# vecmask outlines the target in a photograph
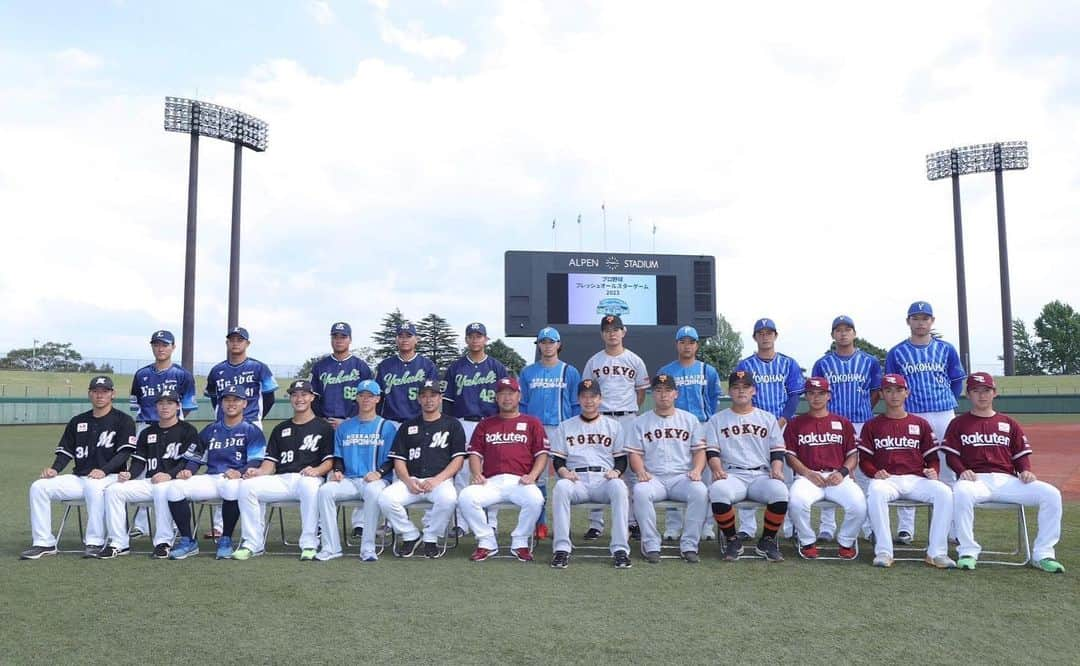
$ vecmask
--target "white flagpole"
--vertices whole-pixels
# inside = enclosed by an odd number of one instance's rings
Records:
[[[632,236],[631,227],[632,217],[628,216],[628,223],[627,221],[628,229],[628,251],[632,250]]]
[[[605,252],[606,250],[606,203],[602,203],[601,209],[602,207],[603,227],[603,248]]]
[[[579,213],[577,220],[578,229],[579,233],[579,251],[583,251],[582,230],[582,217]]]
[[[656,235],[657,227],[654,221],[652,229],[652,250],[655,254],[656,248]]]
[[[553,242],[553,249],[557,251],[558,247],[557,242],[557,233],[556,220],[554,217],[552,222]]]

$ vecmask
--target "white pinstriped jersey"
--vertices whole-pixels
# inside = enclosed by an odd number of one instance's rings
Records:
[[[551,455],[566,460],[566,466],[572,469],[583,467],[602,467],[606,471],[614,468],[614,458],[625,456],[622,430],[620,422],[612,417],[601,415],[591,421],[586,421],[579,416],[564,420],[557,428],[555,437],[550,443]]]
[[[699,423],[694,414],[677,408],[670,416],[660,416],[653,410],[647,411],[636,418],[626,437],[625,450],[643,455],[646,470],[651,474],[660,475],[684,473],[691,469],[693,452],[706,448],[696,435]]]
[[[583,379],[590,378],[595,380],[600,384],[602,393],[601,402],[601,411],[625,411],[632,412],[638,410],[636,390],[648,388],[650,379],[643,360],[631,350],[625,350],[620,354],[612,356],[601,350],[590,358],[586,363],[581,374]]]
[[[748,469],[752,469],[769,466],[771,452],[787,453],[782,432],[776,418],[771,413],[755,407],[748,414],[736,414],[730,407],[716,414],[705,424],[701,428],[702,438],[708,450],[719,451],[723,464]]]

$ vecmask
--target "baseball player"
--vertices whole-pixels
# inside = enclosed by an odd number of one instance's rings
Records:
[[[865,475],[871,479],[867,497],[867,504],[875,539],[874,567],[889,567],[893,565],[893,543],[889,522],[888,503],[901,498],[931,503],[933,507],[926,564],[938,568],[955,568],[955,562],[947,556],[947,534],[952,517],[953,497],[949,487],[938,480],[939,459],[930,424],[925,419],[905,411],[904,404],[910,395],[904,375],[888,373],[882,379],[882,395],[887,411],[866,423],[861,434],[859,446],[860,456],[859,463]]]
[[[132,455],[129,469],[120,471],[117,476],[117,481],[105,490],[108,543],[96,556],[101,559],[109,559],[129,553],[129,535],[126,523],[128,502],[152,502],[157,497],[166,498],[168,485],[186,465],[183,454],[198,444],[199,432],[191,423],[178,420],[182,399],[179,393],[166,389],[156,395],[156,421],[138,434],[136,447]],[[156,513],[153,540],[157,557],[167,556],[175,537],[171,514],[167,511]],[[144,473],[149,474],[149,478],[142,478]]]
[[[708,511],[708,490],[701,480],[702,470],[706,463],[705,444],[696,436],[699,424],[694,415],[674,407],[678,392],[673,376],[658,373],[651,381],[654,409],[636,418],[627,436],[625,448],[629,456],[629,464],[638,479],[633,488],[634,500],[633,508],[641,531],[641,550],[648,563],[660,562],[660,535],[657,528],[654,502],[669,499],[686,503],[686,525],[680,540],[681,558],[690,563],[700,562],[698,551],[701,526]]]
[[[880,362],[874,356],[855,347],[856,332],[855,325],[850,316],[840,315],[833,319],[831,335],[836,349],[828,352],[814,363],[811,374],[816,377],[823,377],[829,381],[831,396],[828,406],[829,411],[844,417],[852,423],[856,437],[860,434],[863,424],[873,417],[873,410],[879,399],[882,371]],[[822,541],[831,541],[836,533],[835,510],[831,507],[823,507],[820,512],[820,529],[817,537]],[[852,476],[864,493],[869,483],[857,465]],[[862,527],[863,535],[868,537],[870,532],[869,520],[865,519]]]
[[[1038,480],[1030,468],[1031,448],[1022,427],[1015,419],[995,411],[993,402],[997,392],[993,377],[984,371],[970,374],[966,382],[967,394],[972,406],[970,411],[953,419],[945,434],[943,446],[948,464],[959,478],[953,488],[954,510],[953,516],[959,540],[957,567],[961,569],[974,569],[981,547],[975,540],[973,531],[974,509],[979,503],[996,501],[1038,506],[1038,530],[1034,545],[1032,566],[1049,573],[1064,573],[1064,567],[1055,558],[1055,547],[1060,537],[1062,508],[1060,491],[1052,485]]]
[[[317,560],[325,561],[342,556],[342,547],[336,524],[338,501],[362,499],[362,536],[360,556],[363,562],[376,562],[375,538],[380,516],[378,499],[387,484],[393,466],[386,459],[397,430],[397,425],[375,414],[381,391],[375,380],[364,379],[356,388],[357,415],[340,423],[334,433],[332,472],[328,481],[318,489],[318,501],[321,532],[321,549],[315,556]]]
[[[57,537],[52,533],[51,502],[84,499],[87,516],[84,557],[94,557],[105,545],[105,489],[116,481],[118,472],[125,468],[128,458],[136,446],[135,423],[130,416],[112,408],[114,385],[110,377],[101,375],[91,378],[88,390],[91,409],[75,416],[68,423],[55,450],[54,463],[42,471],[39,479],[30,486],[29,497],[32,547],[21,554],[21,559],[34,560],[57,553]],[[70,460],[75,462],[72,474],[60,474]]]
[[[623,438],[620,424],[613,418],[600,414],[601,390],[598,382],[590,377],[577,385],[575,402],[580,402],[580,414],[565,420],[559,425],[550,441],[552,459],[557,477],[552,496],[554,535],[554,552],[551,564],[552,568],[566,568],[573,547],[570,539],[571,505],[588,502],[603,502],[611,505],[613,525],[610,547],[615,568],[622,569],[631,568],[627,514],[629,510],[628,490],[621,477],[629,464],[623,448]]]
[[[725,560],[736,560],[744,553],[743,538],[736,532],[734,504],[747,500],[766,504],[763,533],[755,548],[757,554],[773,562],[784,560],[776,541],[776,535],[783,523],[788,507],[789,492],[784,482],[783,466],[786,450],[780,425],[771,413],[753,405],[756,389],[754,376],[750,371],[736,370],[729,376],[728,385],[732,406],[716,414],[702,427],[701,434],[714,481],[709,488],[709,499],[715,519],[725,538],[721,553]]]
[[[383,393],[376,412],[381,416],[399,425],[406,420],[418,417],[422,411],[418,399],[420,390],[426,381],[438,381],[438,370],[430,359],[416,353],[417,335],[415,326],[409,322],[403,322],[397,327],[396,336],[397,354],[382,360],[377,366],[376,379]]]
[[[683,326],[676,333],[677,359],[660,368],[659,372],[673,377],[678,388],[678,396],[674,406],[695,415],[700,423],[705,423],[716,411],[717,404],[722,392],[719,374],[715,368],[697,358],[699,347],[699,335],[693,326]],[[669,509],[666,514],[664,541],[677,539],[681,533],[682,515],[678,509]],[[702,537],[709,541],[714,538],[712,522],[707,515],[702,530]],[[712,482],[707,465],[702,474],[702,480],[706,487]]]
[[[755,384],[753,406],[773,414],[782,430],[794,415],[804,386],[804,380],[801,368],[793,358],[776,351],[775,345],[778,334],[775,322],[767,317],[756,321],[753,328],[753,338],[757,346],[755,353],[743,359],[737,364],[736,369],[749,372],[753,375]],[[756,517],[753,509],[745,509],[739,512],[740,533],[744,539],[756,531]],[[783,528],[785,538],[790,535],[790,524],[786,519]],[[790,471],[785,468],[785,479],[790,483]]]
[[[238,500],[242,519],[242,544],[232,555],[233,560],[246,560],[264,553],[265,520],[260,504],[291,500],[300,502],[301,532],[299,540],[301,561],[313,561],[317,553],[317,531],[319,520],[318,493],[325,477],[332,469],[334,454],[334,430],[327,421],[317,418],[310,407],[315,397],[310,381],[296,379],[287,389],[294,416],[274,427],[268,440],[262,464],[257,468],[250,468],[245,471]]]
[[[495,390],[499,413],[482,420],[473,432],[468,449],[472,484],[460,492],[458,505],[472,531],[477,537],[477,547],[469,559],[478,562],[488,559],[498,551],[495,531],[487,522],[486,507],[502,502],[510,502],[520,507],[518,523],[512,533],[511,549],[519,561],[533,562],[533,556],[528,546],[535,523],[545,501],[536,485],[536,479],[546,471],[548,462],[548,444],[546,434],[538,418],[519,412],[520,390],[517,379],[505,377],[498,380]]]
[[[810,525],[810,515],[813,504],[823,499],[838,503],[844,510],[844,520],[838,533],[839,557],[853,560],[857,555],[855,540],[866,513],[866,501],[862,492],[850,477],[858,459],[856,435],[851,422],[845,417],[830,411],[828,407],[832,398],[829,379],[814,376],[806,381],[804,394],[809,405],[808,413],[794,417],[783,432],[789,462],[796,476],[789,490],[789,509],[799,542],[801,556],[812,560],[818,557],[817,538]]]
[[[539,351],[539,361],[528,365],[522,371],[519,378],[521,390],[520,412],[535,416],[542,421],[550,443],[554,440],[555,432],[561,422],[577,415],[580,411],[576,393],[576,389],[582,377],[575,367],[560,360],[561,336],[554,327],[545,327],[539,331],[535,342]],[[536,538],[543,539],[548,537],[548,530],[545,519],[545,511],[542,510],[536,529]],[[537,481],[538,487],[546,499],[547,475],[546,471]]]
[[[582,377],[594,379],[602,388],[601,414],[618,419],[625,433],[629,432],[643,403],[650,380],[644,361],[636,354],[624,346],[626,329],[619,315],[606,315],[601,320],[601,333],[604,349],[590,357],[582,371]],[[630,492],[630,537],[640,539],[640,530],[634,515],[632,489],[635,478],[633,471],[629,470],[624,477]],[[587,541],[599,538],[603,527],[603,511],[593,511],[589,517],[589,528],[584,537]]]
[[[155,547],[154,557],[181,560],[199,553],[199,546],[192,529],[190,502],[220,500],[223,525],[217,543],[215,556],[218,560],[231,558],[233,551],[233,536],[240,514],[238,500],[243,474],[249,469],[259,467],[265,454],[266,442],[262,430],[254,424],[244,419],[247,399],[244,389],[237,385],[228,385],[218,395],[221,414],[221,419],[208,425],[200,432],[197,445],[184,452],[185,468],[176,474],[176,479],[165,486],[166,497],[154,493],[155,513],[159,516],[170,514],[181,539],[171,550],[166,547]],[[204,464],[206,468],[205,474],[195,475]]]
[[[422,535],[424,546],[423,554],[428,558],[439,558],[438,538],[446,533],[457,504],[457,493],[452,481],[467,457],[464,431],[459,421],[441,413],[442,397],[437,379],[426,379],[419,389],[420,416],[406,420],[398,430],[389,457],[393,462],[396,479],[379,497],[379,507],[403,542],[395,554],[409,558],[415,553]],[[409,519],[406,509],[411,504],[423,501],[432,502],[432,508],[423,521],[423,535]]]
[[[955,347],[932,336],[932,328],[935,321],[931,304],[917,300],[908,307],[907,321],[911,336],[890,349],[886,356],[885,373],[904,375],[910,391],[905,410],[928,421],[933,431],[933,437],[938,447],[950,421],[954,416],[958,398],[961,394],[966,373]],[[907,545],[912,542],[915,532],[914,508],[898,509],[898,527],[896,542]],[[955,476],[945,463],[944,453],[939,450],[941,480],[951,486],[955,481]]]

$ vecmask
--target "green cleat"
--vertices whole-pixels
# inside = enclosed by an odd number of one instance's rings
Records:
[[[971,556],[960,556],[957,561],[957,568],[963,570],[974,570],[976,567],[976,558]]]
[[[255,554],[251,549],[246,546],[241,546],[232,553],[231,559],[241,561],[250,560]]]
[[[316,549],[303,549],[299,557],[300,561],[314,561],[317,552]]]
[[[1052,558],[1045,558],[1033,562],[1034,567],[1048,573],[1064,573],[1065,569],[1064,566]]]

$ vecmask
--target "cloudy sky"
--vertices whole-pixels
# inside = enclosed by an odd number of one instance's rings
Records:
[[[950,185],[925,178],[925,154],[952,146],[1023,138],[1031,144],[1031,169],[1005,177],[1014,315],[1031,323],[1049,299],[1080,303],[1077,212],[1080,195],[1080,6],[1069,1],[864,3],[566,2],[371,1],[191,2],[73,1],[54,3],[14,0],[0,5],[0,203],[5,252],[0,267],[0,350],[31,345],[32,339],[70,341],[87,356],[146,357],[149,332],[161,326],[180,332],[188,140],[161,128],[164,96],[188,96],[239,108],[265,119],[272,129],[267,153],[245,153],[241,320],[253,333],[252,354],[270,363],[295,364],[325,348],[328,326],[339,318],[366,332],[395,306],[415,320],[434,310],[458,328],[477,318],[501,336],[503,251],[554,248],[551,220],[558,219],[557,249],[578,250],[577,214],[581,214],[584,250],[633,250],[716,255],[719,309],[745,337],[755,317],[770,316],[780,325],[780,348],[808,365],[826,348],[831,317],[850,313],[865,338],[884,347],[904,337],[906,304],[919,298],[933,302],[945,337],[957,340]],[[218,360],[226,321],[231,145],[204,140],[200,165],[196,361]],[[993,177],[981,174],[962,181],[973,366],[993,370],[1001,346]],[[601,226],[601,202],[609,218],[606,249]]]

